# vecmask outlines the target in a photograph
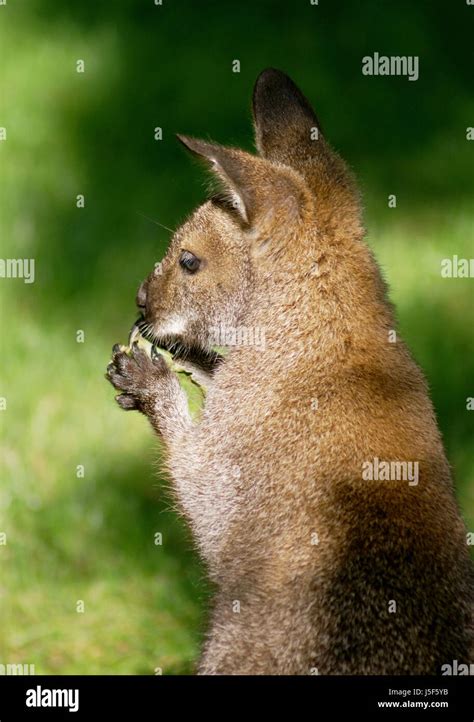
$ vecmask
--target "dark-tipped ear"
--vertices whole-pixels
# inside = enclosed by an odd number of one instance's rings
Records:
[[[290,78],[285,73],[272,68],[265,70],[259,75],[255,84],[253,95],[253,110],[257,147],[262,156],[275,160],[287,160],[288,151],[307,148],[321,131],[321,127],[314,111],[309,102]]]
[[[318,120],[309,102],[289,77],[280,71],[273,69],[267,69],[261,73],[256,82],[253,98],[253,108],[257,148],[262,157],[285,165],[299,172],[304,178],[309,189],[316,199],[316,218],[319,226],[332,234],[362,233],[360,201],[351,173],[344,162],[325,140]]]
[[[289,169],[277,167],[266,161],[241,150],[222,146],[179,134],[178,138],[188,149],[208,162],[221,181],[234,207],[244,224],[255,225],[265,217],[268,221],[269,217],[286,210],[289,220],[299,214],[308,201],[308,192],[302,179]]]

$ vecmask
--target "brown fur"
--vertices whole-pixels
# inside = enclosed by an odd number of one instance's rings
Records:
[[[390,344],[387,334],[396,326],[377,265],[364,243],[359,201],[351,175],[323,138],[311,140],[311,129],[320,126],[307,100],[283,73],[268,69],[258,78],[253,99],[259,157],[183,137],[182,142],[210,163],[226,189],[227,202],[208,201],[175,233],[160,275],[151,274],[140,291],[156,339],[177,338],[186,346],[208,350],[213,325],[265,329],[265,350],[249,345],[236,346],[208,380],[207,401],[200,421],[191,421],[182,391],[164,364],[154,364],[137,351],[132,360],[117,351],[108,376],[120,391],[119,404],[145,412],[162,440],[178,503],[187,517],[217,590],[210,629],[199,667],[200,673],[333,674],[429,674],[455,659],[468,662],[473,588],[465,531],[454,498],[451,478],[424,377],[401,340]],[[404,481],[367,481],[362,478],[362,463],[374,459],[419,461],[420,477],[416,487]],[[187,276],[177,261],[184,248],[204,261],[198,273]],[[389,612],[389,602],[396,601],[396,612]]]

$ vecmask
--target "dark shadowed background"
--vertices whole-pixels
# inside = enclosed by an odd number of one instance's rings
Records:
[[[0,278],[3,375],[0,394],[8,400],[2,415],[2,471],[0,489],[0,532],[7,536],[0,548],[0,663],[35,664],[37,673],[152,673],[158,666],[166,673],[191,672],[205,625],[207,584],[184,526],[173,511],[155,467],[159,447],[141,416],[121,413],[103,376],[113,342],[124,341],[135,317],[134,298],[137,286],[164,252],[171,234],[153,221],[174,229],[206,194],[207,180],[173,136],[178,131],[252,149],[250,101],[254,79],[263,68],[274,65],[290,74],[312,101],[328,138],[357,172],[363,191],[369,242],[381,264],[398,311],[400,329],[427,375],[467,524],[474,531],[472,432],[474,413],[465,406],[473,390],[473,279],[440,277],[442,258],[473,256],[473,142],[466,139],[466,129],[474,124],[472,53],[474,7],[458,2],[312,2],[308,0],[243,2],[123,0],[86,2],[38,0],[15,4],[0,5],[0,126],[7,128],[7,139],[0,142],[1,168],[0,227],[3,258],[35,258],[36,282]],[[362,57],[374,54],[419,56],[420,78],[414,83],[403,77],[368,77],[361,74]],[[389,193],[397,196],[397,208],[388,208]],[[85,196],[85,208],[75,207],[78,194]],[[154,128],[162,127],[163,140],[154,140]],[[77,60],[84,60],[84,73],[75,72]],[[84,344],[76,341],[78,329],[84,331]],[[232,72],[234,60],[240,60],[240,73]]]

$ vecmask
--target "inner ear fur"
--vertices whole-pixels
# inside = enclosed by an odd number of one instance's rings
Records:
[[[303,219],[312,204],[311,196],[302,177],[291,168],[254,156],[239,149],[231,148],[182,135],[178,135],[179,140],[191,151],[208,163],[222,184],[224,192],[229,195],[230,199],[244,226],[264,233],[270,231],[270,227],[276,223],[295,223]]]

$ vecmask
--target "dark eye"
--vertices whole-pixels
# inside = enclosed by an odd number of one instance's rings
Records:
[[[195,273],[199,269],[201,262],[195,255],[188,251],[182,251],[179,261],[180,265],[183,269],[189,273]]]

